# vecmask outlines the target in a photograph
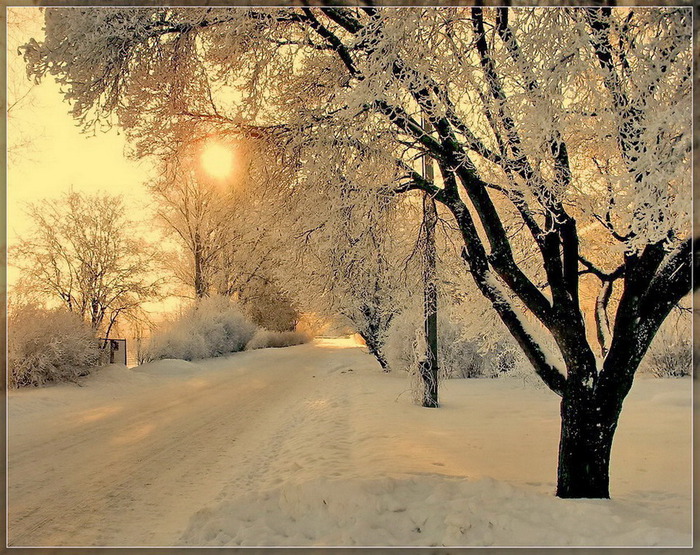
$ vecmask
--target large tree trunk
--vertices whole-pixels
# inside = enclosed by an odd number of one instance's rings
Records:
[[[620,411],[610,411],[610,407],[602,407],[588,396],[567,391],[561,400],[561,427],[556,496],[563,498],[609,498],[609,467],[612,442]]]

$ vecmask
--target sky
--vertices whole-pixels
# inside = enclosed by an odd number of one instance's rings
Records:
[[[23,213],[26,203],[48,198],[56,198],[69,191],[89,193],[104,192],[123,195],[129,217],[135,220],[148,219],[151,200],[144,185],[155,175],[153,165],[146,161],[131,161],[125,156],[126,138],[117,129],[91,136],[82,134],[69,113],[70,107],[63,99],[57,84],[50,77],[33,87],[26,78],[21,58],[17,53],[17,47],[32,37],[38,40],[43,36],[41,11],[37,8],[8,8],[8,104],[11,108],[8,115],[7,208],[7,230],[8,248],[29,230],[30,223]],[[18,272],[10,266],[8,270],[8,283],[11,288],[18,278]]]

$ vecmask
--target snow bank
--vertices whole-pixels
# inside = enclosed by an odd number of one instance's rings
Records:
[[[277,546],[527,546],[548,545],[625,546],[629,545],[670,546],[680,544],[678,534],[630,516],[615,502],[599,500],[565,500],[532,493],[492,479],[470,480],[436,475],[383,477],[358,481],[319,479],[248,494],[197,513],[181,540],[184,545]]]
[[[202,368],[195,362],[170,358],[163,358],[134,368],[134,372],[144,373],[150,375],[157,375],[173,377],[190,375]]]

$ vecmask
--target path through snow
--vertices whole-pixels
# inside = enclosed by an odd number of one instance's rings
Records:
[[[405,377],[382,374],[371,358],[348,341],[319,341],[312,345],[247,352],[201,362],[161,361],[132,370],[110,366],[85,380],[84,387],[69,385],[11,392],[8,401],[8,469],[9,541],[11,546],[294,545],[689,545],[690,537],[691,381],[639,379],[625,407],[613,451],[612,500],[563,501],[553,497],[558,433],[558,398],[515,379],[450,381],[443,388],[441,409],[422,409],[411,404]]]

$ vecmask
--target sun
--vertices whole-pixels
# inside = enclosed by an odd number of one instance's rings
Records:
[[[212,177],[218,179],[225,179],[231,175],[233,168],[234,155],[231,149],[217,142],[211,142],[207,143],[203,148],[200,159],[203,170]]]

